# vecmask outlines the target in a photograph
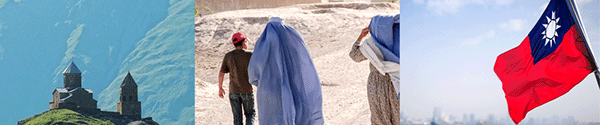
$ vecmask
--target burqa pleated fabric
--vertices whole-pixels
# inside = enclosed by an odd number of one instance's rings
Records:
[[[399,23],[400,14],[394,15],[377,15],[373,17],[369,25],[369,29],[371,30],[371,36],[376,42],[385,58],[386,61],[390,61],[394,62],[399,63],[399,44],[400,46],[399,37],[399,27],[393,27],[393,23]]]
[[[293,28],[289,26],[283,25],[283,19],[276,17],[272,17],[255,45],[254,51],[249,63],[248,70],[249,79],[250,83],[258,87],[256,96],[258,111],[258,120],[260,124],[269,125],[317,125],[324,124],[322,109],[322,96],[320,82],[315,68],[306,46],[300,34]]]

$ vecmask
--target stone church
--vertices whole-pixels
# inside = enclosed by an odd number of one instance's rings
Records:
[[[141,119],[141,103],[138,99],[137,85],[129,72],[125,78],[120,86],[120,100],[117,105],[117,112],[113,112],[103,111],[97,108],[97,100],[93,99],[93,92],[89,89],[82,87],[81,76],[81,72],[75,64],[72,61],[68,66],[63,72],[63,88],[57,88],[52,92],[53,100],[49,104],[50,109],[64,108],[69,109],[90,112],[95,112],[104,116],[119,117],[125,117],[135,119]]]
[[[138,87],[136,83],[133,79],[129,71],[127,75],[124,79],[121,85],[119,86],[121,87],[120,94],[120,100],[117,105],[117,112],[118,112],[122,115],[134,116],[139,117],[141,116],[141,103],[138,99],[137,92],[137,87]]]

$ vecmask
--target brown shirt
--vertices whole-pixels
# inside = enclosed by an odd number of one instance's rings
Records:
[[[233,50],[225,55],[225,56],[222,63],[220,72],[225,73],[229,73],[230,79],[229,89],[229,93],[242,93],[246,94],[251,93],[253,92],[251,84],[249,82],[247,68],[248,70],[248,64],[250,60],[252,54],[251,52],[247,52],[243,50]]]

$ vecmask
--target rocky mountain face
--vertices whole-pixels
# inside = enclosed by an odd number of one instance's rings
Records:
[[[99,108],[107,110],[115,110],[119,97],[119,89],[125,75],[130,72],[138,86],[138,94],[142,109],[142,117],[151,116],[156,121],[162,124],[193,124],[194,92],[193,84],[194,78],[193,65],[192,61],[195,57],[192,53],[192,37],[193,28],[191,30],[193,14],[192,8],[194,4],[189,0],[171,0],[166,18],[160,22],[154,27],[148,31],[144,37],[136,43],[134,48],[125,58],[119,66],[118,76],[99,94],[98,103]]]
[[[268,22],[269,17],[276,16],[284,18],[284,24],[295,28],[302,36],[307,46],[313,60],[322,84],[323,100],[323,111],[326,124],[369,124],[370,116],[369,107],[366,95],[366,83],[369,71],[367,61],[357,63],[351,60],[348,55],[352,45],[355,41],[363,28],[367,27],[372,17],[379,14],[399,14],[399,3],[379,2],[333,2],[330,3],[300,4],[276,8],[239,10],[222,12],[202,16],[195,19],[195,38],[196,112],[196,124],[232,124],[233,119],[228,98],[222,99],[218,97],[218,74],[224,54],[234,49],[231,43],[231,36],[238,31],[244,32],[248,37],[248,51],[253,51],[255,44]],[[228,77],[225,77],[223,89],[228,89]]]
[[[116,111],[119,98],[119,86],[129,70],[139,86],[138,93],[142,109],[142,117],[153,117],[154,121],[163,124],[193,124],[194,104],[194,67],[193,40],[194,0],[132,1],[108,0],[97,1],[71,0],[47,2],[42,4],[36,1],[6,0],[0,0],[0,71],[12,71],[10,72],[0,72],[0,77],[6,85],[0,89],[0,100],[7,103],[0,103],[0,124],[13,124],[17,121],[48,110],[54,88],[63,86],[63,71],[71,61],[76,62],[81,70],[82,74],[82,86],[93,90],[93,98],[98,101],[97,107],[106,111]]]

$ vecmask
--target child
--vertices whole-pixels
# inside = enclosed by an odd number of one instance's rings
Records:
[[[225,73],[229,73],[230,78],[229,87],[229,94],[230,102],[232,109],[234,117],[234,125],[242,125],[242,107],[246,118],[246,125],[252,125],[255,114],[253,92],[252,87],[248,79],[248,66],[252,52],[247,52],[243,49],[247,49],[246,42],[246,35],[241,32],[238,32],[233,35],[232,40],[233,45],[234,45],[236,49],[226,54],[223,60],[221,68],[219,75],[219,97],[223,98],[225,92],[222,86],[223,80]]]

